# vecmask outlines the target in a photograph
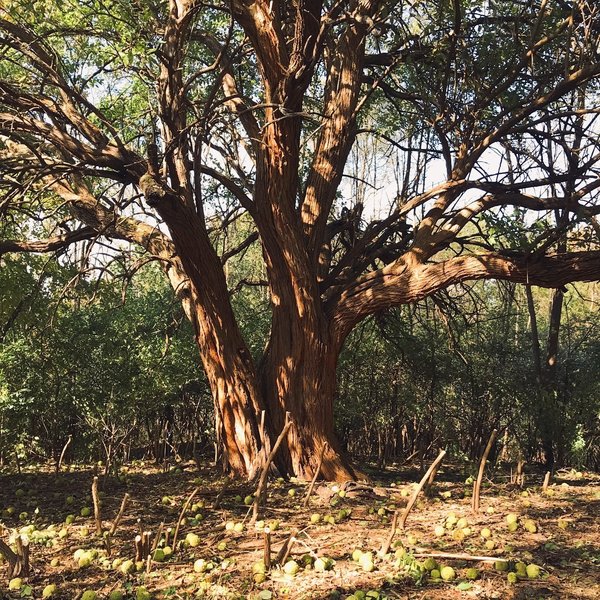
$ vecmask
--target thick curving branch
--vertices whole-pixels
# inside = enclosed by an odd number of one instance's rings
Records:
[[[355,325],[369,315],[395,306],[416,302],[450,286],[466,281],[497,279],[549,288],[557,288],[573,282],[600,280],[600,251],[596,250],[542,256],[493,253],[455,257],[441,262],[420,264],[409,254],[392,264],[364,276],[349,286],[330,310],[334,337],[340,345]]]

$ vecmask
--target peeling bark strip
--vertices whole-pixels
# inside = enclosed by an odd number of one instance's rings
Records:
[[[255,480],[271,457],[282,474],[341,481],[360,477],[336,438],[333,413],[338,356],[351,329],[371,314],[422,299],[461,282],[494,279],[554,288],[573,282],[600,280],[600,253],[591,241],[574,253],[570,233],[598,232],[600,165],[593,109],[585,108],[586,85],[600,79],[600,63],[583,24],[598,20],[590,3],[578,3],[563,14],[521,2],[487,5],[485,41],[481,37],[481,6],[454,3],[454,11],[428,11],[429,27],[418,35],[409,34],[427,3],[415,3],[408,16],[400,4],[376,1],[260,0],[202,3],[195,0],[168,0],[164,11],[116,14],[155,58],[141,80],[139,70],[122,67],[149,98],[148,122],[119,120],[107,96],[108,112],[89,101],[108,86],[92,78],[81,91],[47,35],[22,15],[0,18],[0,54],[10,56],[11,69],[0,75],[0,167],[4,194],[1,209],[20,214],[33,196],[48,237],[40,240],[19,239],[18,231],[0,242],[0,257],[9,252],[60,252],[74,243],[124,241],[136,244],[161,266],[189,319],[213,396],[217,437],[227,472]],[[366,224],[359,198],[338,215],[340,185],[366,106],[369,119],[381,107],[386,116],[385,132],[378,130],[378,121],[359,130],[387,143],[407,165],[392,214]],[[269,337],[262,357],[255,363],[232,308],[224,264],[256,242],[261,246],[272,312]],[[484,216],[505,207],[541,215],[558,210],[560,217],[540,240],[504,251],[490,241]],[[222,227],[246,210],[253,227],[246,240],[219,256],[207,204],[222,196],[232,210]],[[530,172],[487,173],[478,159],[492,146],[505,149],[508,164],[524,131],[543,147]],[[434,155],[446,162],[447,180],[425,190],[425,169]],[[133,125],[147,142],[131,148],[119,135]],[[117,57],[124,54],[119,39],[97,32]],[[241,78],[249,63],[258,66],[259,77],[249,84]],[[285,430],[276,455],[274,445],[289,413],[295,425]],[[541,69],[530,68],[542,53],[556,58]],[[230,19],[229,27],[211,27],[215,12]],[[544,156],[562,151],[561,172]],[[72,2],[70,17],[85,17],[85,9]],[[490,57],[506,56],[507,64],[496,70]],[[502,26],[514,23],[514,34],[507,43]],[[557,347],[551,343],[547,355],[555,363]],[[211,65],[198,65],[201,56],[210,56]],[[104,78],[107,65],[93,65]],[[159,226],[149,225],[150,212]],[[397,124],[398,135],[388,133]]]

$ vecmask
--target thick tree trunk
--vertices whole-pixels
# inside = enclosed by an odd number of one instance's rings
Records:
[[[290,326],[291,319],[287,318],[287,328],[280,327],[274,331],[260,368],[261,385],[271,418],[272,435],[277,435],[283,426],[285,411],[291,413],[294,426],[290,429],[285,445],[277,458],[276,463],[279,469],[302,479],[311,480],[317,467],[321,451],[326,442],[329,447],[324,455],[320,473],[325,480],[342,481],[358,478],[362,475],[352,467],[335,434],[334,427],[334,403],[336,383],[336,369],[339,351],[324,333],[304,330],[299,326]]]

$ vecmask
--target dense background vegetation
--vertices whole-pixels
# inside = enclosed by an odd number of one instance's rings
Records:
[[[550,396],[542,390],[534,374],[530,317],[524,288],[507,283],[483,282],[459,288],[420,303],[379,314],[363,323],[347,342],[338,369],[337,428],[348,450],[357,457],[377,461],[380,466],[411,457],[421,458],[445,445],[456,458],[476,459],[494,427],[500,431],[497,460],[541,460],[540,438],[549,428],[559,463],[600,469],[599,415],[600,411],[598,284],[570,285],[563,314],[560,341],[558,392]],[[15,460],[57,460],[64,445],[72,435],[67,460],[102,460],[110,465],[144,454],[160,460],[168,453],[213,455],[214,430],[212,401],[195,352],[190,325],[154,263],[142,265],[133,258],[128,263],[122,256],[103,269],[104,278],[83,274],[69,261],[19,255],[2,257],[0,319],[2,342],[0,353],[0,460],[15,467]],[[268,333],[268,299],[262,287],[237,286],[237,282],[261,275],[252,249],[228,270],[236,309],[253,352],[259,355]],[[547,333],[550,292],[534,289],[535,308],[542,341]]]

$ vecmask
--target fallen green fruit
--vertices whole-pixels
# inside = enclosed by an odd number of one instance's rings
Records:
[[[454,580],[456,576],[455,572],[453,568],[449,566],[444,566],[440,571],[440,575],[443,580],[448,581]]]

